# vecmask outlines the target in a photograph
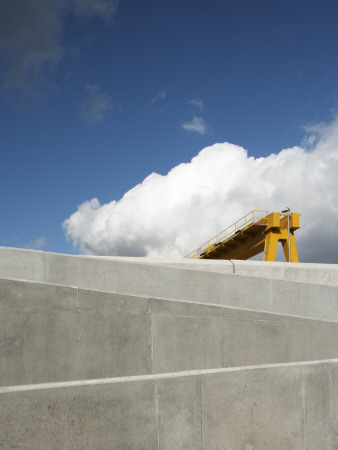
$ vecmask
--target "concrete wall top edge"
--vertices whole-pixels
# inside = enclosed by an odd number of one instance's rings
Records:
[[[24,252],[22,253],[41,254],[63,256],[70,258],[78,258],[99,259],[128,262],[156,264],[160,265],[169,263],[187,265],[225,265],[234,264],[238,267],[246,267],[289,268],[293,268],[304,269],[308,268],[315,269],[336,270],[338,274],[338,264],[312,263],[293,263],[274,261],[276,262],[243,260],[200,260],[180,258],[162,258],[140,257],[114,256],[86,255],[82,255],[68,254],[21,248],[0,246],[0,253],[4,251],[9,251],[15,253]]]
[[[338,270],[338,264],[314,263],[306,263],[304,262],[292,263],[280,261],[276,261],[272,262],[268,261],[243,260],[233,259],[229,261],[231,261],[238,267],[242,266],[261,267],[269,267],[292,268],[300,268],[304,269],[306,268],[321,269],[325,268],[325,269]]]
[[[104,259],[109,260],[129,262],[152,263],[169,263],[196,264],[213,265],[211,264],[219,265],[230,264],[229,260],[203,260],[195,259],[177,258],[157,257],[159,258],[150,257],[116,256],[99,255],[81,254],[71,254],[52,252],[40,250],[28,249],[24,248],[10,247],[0,246],[0,252],[6,250],[15,252],[36,253],[52,255],[64,256],[72,258]]]
[[[299,367],[316,366],[332,364],[338,364],[338,359],[324,359],[326,360],[306,361],[287,363],[267,364],[247,366],[221,368],[219,369],[212,369],[194,370],[177,372],[142,375],[119,377],[84,380],[36,384],[11,386],[0,387],[0,394],[5,393],[37,390],[50,389],[57,389],[71,387],[77,387],[102,384],[112,384],[128,382],[148,381],[183,377],[196,376],[234,372],[240,372],[257,370]]]

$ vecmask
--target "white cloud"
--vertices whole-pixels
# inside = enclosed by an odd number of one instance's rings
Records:
[[[164,100],[166,97],[167,93],[167,89],[160,89],[150,103],[153,104],[160,100]]]
[[[193,99],[189,101],[188,100],[188,104],[190,104],[197,108],[201,109],[202,110],[204,106],[204,104],[202,100],[198,98],[194,98],[196,99]]]
[[[40,250],[44,248],[47,244],[47,239],[44,237],[40,237],[42,238],[39,238],[26,244],[25,248],[29,249]]]
[[[338,119],[329,124],[316,126],[307,131],[313,136],[310,148],[298,146],[283,150],[279,153],[259,158],[250,157],[243,148],[229,143],[215,144],[202,150],[189,163],[177,165],[165,176],[154,173],[125,194],[122,199],[101,206],[97,198],[84,203],[63,224],[66,236],[83,252],[88,254],[181,257],[253,209],[262,209],[276,212],[286,206],[301,214],[301,229],[295,232],[300,261],[338,263]]]
[[[183,123],[181,127],[187,131],[192,132],[194,132],[203,135],[206,133],[208,128],[203,118],[199,117],[195,117],[191,120],[193,121]]]
[[[0,53],[4,58],[4,76],[2,82],[3,87],[29,92],[37,80],[41,80],[46,73],[51,71],[60,61],[65,51],[62,42],[62,36],[64,17],[68,14],[91,17],[95,16],[107,20],[113,16],[118,5],[118,0],[0,0]]]
[[[113,105],[109,96],[105,93],[100,91],[99,87],[95,85],[86,85],[87,95],[87,99],[83,102],[81,110],[82,117],[84,118],[87,123],[92,124],[100,122],[103,120],[106,112],[113,109]]]

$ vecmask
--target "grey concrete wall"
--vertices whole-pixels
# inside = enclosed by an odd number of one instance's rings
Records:
[[[334,358],[338,357],[338,323],[220,306],[109,293],[46,284],[0,279],[0,385],[10,385],[81,379],[88,379],[211,368]]]
[[[75,286],[85,289],[95,289],[133,295],[141,295],[216,304],[254,309],[275,313],[291,314],[328,320],[338,321],[338,286],[326,285],[253,276],[233,274],[234,267],[237,272],[245,267],[256,268],[258,273],[267,275],[279,272],[285,274],[296,270],[300,279],[303,272],[307,274],[305,278],[317,278],[310,272],[320,266],[320,273],[325,273],[326,265],[305,265],[307,269],[301,269],[304,265],[290,265],[296,269],[287,269],[283,263],[271,263],[268,273],[264,268],[267,263],[251,262],[246,266],[235,261],[235,267],[231,262],[226,261],[209,264],[205,261],[185,262],[155,262],[149,259],[88,257],[64,255],[28,250],[13,249],[2,247],[0,251],[0,278],[13,278],[53,283],[65,286]],[[326,279],[334,279],[333,275],[328,275]],[[208,270],[201,270],[200,267],[208,267]],[[329,266],[327,273],[333,273]],[[198,271],[192,268],[199,267]]]
[[[246,368],[242,369],[195,372],[161,376],[151,376],[58,385],[26,386],[15,388],[0,388],[0,448],[23,448],[27,450],[91,449],[184,450],[190,449],[219,450],[223,449],[240,450],[266,449],[283,450],[331,450],[337,447],[338,385],[338,360],[316,363]]]
[[[234,273],[241,275],[255,276],[259,277],[311,283],[316,284],[335,286],[338,286],[338,265],[334,264],[297,263],[277,262],[251,261],[232,260],[234,267]]]

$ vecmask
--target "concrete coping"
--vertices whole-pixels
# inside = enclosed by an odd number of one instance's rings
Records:
[[[51,261],[57,258],[66,258],[70,261],[78,260],[80,264],[86,260],[110,263],[124,263],[136,266],[146,266],[176,268],[192,271],[196,270],[200,271],[220,273],[232,273],[238,275],[272,279],[283,279],[291,281],[325,285],[338,286],[338,264],[308,263],[269,262],[250,260],[200,260],[180,258],[127,257],[115,256],[80,255],[48,252],[37,250],[3,247],[0,246],[0,266],[3,265],[5,273],[9,275],[7,271],[7,261],[10,261],[10,270],[16,270],[16,266],[22,257],[25,261],[24,266],[27,267],[27,263],[32,257],[32,264],[36,265],[33,275],[43,277]]]
[[[79,387],[95,385],[113,384],[127,382],[150,381],[155,380],[175,378],[192,376],[196,376],[225,373],[276,368],[301,367],[338,363],[338,359],[327,359],[325,360],[305,361],[299,362],[285,363],[269,364],[246,366],[224,368],[218,369],[212,369],[196,370],[176,372],[145,375],[119,377],[96,379],[71,381],[63,382],[45,383],[37,384],[0,387],[0,394],[28,391],[65,388],[74,387]]]

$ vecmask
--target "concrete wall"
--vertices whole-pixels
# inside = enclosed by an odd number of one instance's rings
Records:
[[[46,282],[66,286],[75,286],[85,289],[94,289],[133,295],[141,295],[241,307],[276,313],[290,314],[327,320],[338,321],[338,286],[267,278],[272,273],[291,277],[289,267],[285,267],[285,263],[270,263],[265,270],[266,263],[234,262],[236,267],[229,261],[208,264],[204,261],[184,262],[160,262],[156,263],[149,259],[81,257],[1,247],[0,252],[0,277],[5,278],[13,278]],[[326,281],[331,280],[333,285],[336,279],[334,274],[338,271],[337,266],[315,265],[301,265],[291,264],[292,268],[298,273],[297,277],[322,281],[327,272]],[[243,271],[246,266],[250,272],[260,273],[262,277],[233,274],[233,271]],[[206,266],[210,270],[200,270]]]
[[[82,379],[87,379],[200,369],[334,358],[338,357],[338,323],[283,315],[278,315],[234,308],[195,303],[109,293],[46,284],[0,279],[0,385],[11,385]]]
[[[241,450],[265,449],[284,450],[331,450],[337,447],[338,387],[338,360],[316,363],[258,367],[231,370],[227,369],[160,376],[148,376],[141,378],[103,380],[102,382],[66,383],[62,385],[22,386],[18,388],[0,388],[0,448],[23,448],[27,450],[92,449],[184,450],[191,449],[218,450],[222,449]]]

